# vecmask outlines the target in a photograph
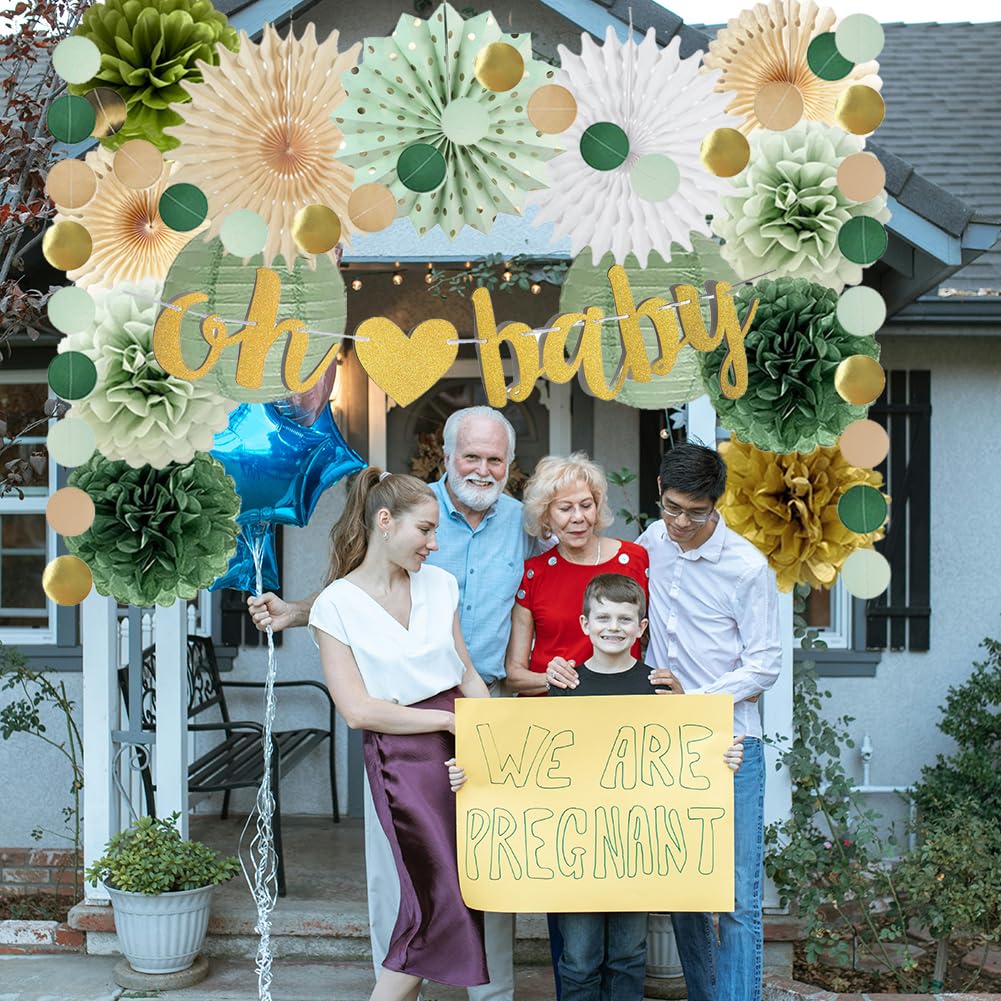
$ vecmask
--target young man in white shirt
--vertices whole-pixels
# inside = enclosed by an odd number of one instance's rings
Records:
[[[744,763],[734,780],[735,870],[735,911],[719,915],[718,940],[709,914],[675,912],[673,920],[690,1001],[761,1001],[763,954],[762,918],[764,769],[761,724],[756,699],[778,679],[781,650],[776,580],[763,555],[750,543],[728,528],[714,507],[726,486],[726,465],[719,453],[698,444],[677,446],[664,455],[658,479],[662,519],[650,525],[637,541],[650,552],[649,643],[644,660],[651,666],[650,682],[659,690],[691,693],[730,693],[734,701],[734,735],[744,737]],[[574,673],[561,666],[547,671],[547,681],[561,687]]]

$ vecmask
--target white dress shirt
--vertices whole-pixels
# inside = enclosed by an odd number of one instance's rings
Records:
[[[648,666],[666,668],[677,675],[687,694],[730,693],[734,699],[734,734],[762,737],[758,705],[745,700],[768,689],[777,679],[782,662],[776,579],[763,554],[719,519],[711,536],[701,546],[685,552],[669,536],[663,519],[651,524],[636,542],[648,550],[650,558],[649,599],[649,644],[645,659]]]

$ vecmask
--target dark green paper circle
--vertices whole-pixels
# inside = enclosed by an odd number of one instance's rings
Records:
[[[446,161],[441,152],[434,146],[424,143],[413,143],[402,151],[397,162],[397,172],[400,182],[410,190],[421,193],[432,191],[441,185],[446,176]]]
[[[84,97],[64,94],[51,103],[45,122],[51,134],[59,141],[72,145],[83,141],[91,135],[96,125],[96,115],[94,107]]]
[[[839,499],[837,508],[839,519],[846,528],[853,532],[860,534],[872,533],[879,529],[886,520],[888,507],[885,497],[878,489],[869,485],[857,484],[845,492]]]
[[[206,196],[197,186],[186,183],[179,183],[169,186],[162,194],[159,201],[158,210],[161,218],[168,227],[178,232],[185,232],[195,229],[205,220],[208,210],[208,204]]]
[[[630,147],[628,138],[622,127],[610,122],[597,122],[588,127],[581,136],[579,147],[582,158],[593,169],[601,171],[609,171],[620,167],[628,157]]]
[[[810,69],[818,78],[827,81],[835,81],[840,80],[847,76],[855,66],[837,50],[835,32],[826,32],[817,36],[810,42],[807,53],[807,62]]]
[[[81,352],[68,351],[59,354],[49,363],[47,374],[49,384],[56,396],[64,400],[79,400],[89,395],[96,385],[97,373],[94,363],[89,356]]]
[[[871,217],[859,216],[847,220],[842,226],[838,235],[838,244],[842,254],[850,261],[863,266],[871,265],[880,259],[887,249],[888,235],[883,225]]]

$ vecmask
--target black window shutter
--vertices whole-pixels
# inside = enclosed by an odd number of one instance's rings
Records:
[[[221,591],[220,608],[220,633],[219,640],[222,645],[256,647],[266,640],[266,635],[258,631],[249,616],[246,603],[249,593],[226,589]],[[275,552],[280,576],[283,571],[283,527],[279,524],[275,529]],[[275,646],[282,646],[283,634],[279,632],[274,635]],[[281,594],[280,588],[275,592]]]
[[[889,455],[877,469],[884,475],[884,490],[891,498],[889,520],[885,537],[875,548],[885,556],[891,566],[891,583],[886,593],[866,603],[866,644],[869,649],[906,649],[912,651],[928,651],[930,639],[930,426],[931,415],[930,371],[907,371],[888,371],[885,392],[870,409],[869,417],[887,429],[890,442]]]

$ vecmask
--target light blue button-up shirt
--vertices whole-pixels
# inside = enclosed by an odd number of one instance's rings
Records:
[[[439,502],[440,516],[437,538],[439,548],[428,556],[428,562],[449,571],[458,580],[460,626],[474,666],[487,684],[505,677],[505,654],[511,627],[511,615],[516,591],[522,578],[524,561],[538,551],[536,540],[524,532],[522,517],[522,503],[504,493],[474,529],[456,508],[442,478],[430,485]]]

